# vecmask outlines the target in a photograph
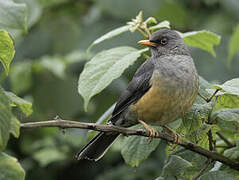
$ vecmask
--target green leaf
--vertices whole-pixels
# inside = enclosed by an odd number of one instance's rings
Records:
[[[239,97],[236,95],[225,94],[223,95],[218,95],[217,98],[217,103],[215,109],[216,110],[218,110],[224,108],[239,108]]]
[[[219,45],[220,43],[220,36],[216,34],[209,31],[208,31],[202,30],[204,31],[196,31],[184,33],[183,32],[182,37],[186,44],[189,46],[200,48],[200,49],[208,51],[210,53],[211,53],[215,58],[216,54],[213,48],[214,45]]]
[[[177,131],[184,134],[186,139],[187,139],[196,143],[203,138],[210,129],[209,127],[209,130],[208,128],[206,133],[201,133],[205,131],[205,128],[203,122],[207,120],[212,110],[212,104],[210,103],[207,103],[203,104],[194,104],[187,114],[183,117],[180,126]],[[200,138],[199,136],[200,134]]]
[[[125,138],[125,140],[122,147],[121,153],[126,163],[133,167],[138,167],[140,163],[144,160],[155,150],[161,140],[154,138],[151,143],[148,142],[146,137],[132,136],[129,137]],[[139,125],[135,127],[136,128],[140,127],[139,126]],[[157,129],[157,127],[153,127],[156,129]]]
[[[97,39],[89,46],[88,51],[94,46],[97,44],[98,44],[108,39],[110,39],[123,33],[129,31],[130,26],[129,25],[125,25],[125,26],[120,27],[113,30],[105,34],[99,38]]]
[[[24,180],[25,178],[25,172],[23,168],[21,166],[19,162],[18,162],[16,158],[10,156],[4,153],[0,153],[0,180]]]
[[[11,62],[13,58],[15,53],[13,40],[12,39],[8,33],[4,30],[0,30],[0,60],[4,67],[4,68],[7,75],[9,71],[9,67]],[[0,8],[1,10],[2,8],[2,7]],[[1,14],[0,16],[1,18]],[[1,3],[1,0],[0,1]]]
[[[190,134],[198,129],[202,124],[202,122],[207,120],[211,111],[212,111],[212,104],[210,103],[207,103],[203,104],[194,104],[188,113],[182,118],[182,123],[183,121],[184,126],[187,130],[187,133]]]
[[[29,102],[15,95],[14,93],[10,92],[5,92],[6,96],[7,95],[11,102],[11,104],[15,105],[27,116],[29,116],[32,112],[33,111],[32,108],[32,103]]]
[[[39,162],[42,167],[44,167],[53,162],[64,160],[66,159],[66,154],[60,151],[56,148],[50,147],[46,148],[41,149],[34,153],[33,158]]]
[[[19,94],[24,93],[31,87],[33,82],[32,69],[32,62],[25,62],[27,61],[19,63],[14,63],[11,67],[11,69],[9,75],[11,85],[11,89],[12,89],[14,93]]]
[[[205,164],[207,160],[207,158],[206,157],[193,152],[189,150],[185,150],[181,151],[179,150],[177,153],[177,155],[184,159],[192,164],[192,166],[188,167],[188,168],[184,176],[187,177],[189,178],[187,179],[191,179],[192,176],[195,176],[195,173],[198,173]],[[210,170],[213,166],[213,164],[211,164],[206,170],[206,171]]]
[[[225,94],[227,94],[238,95],[239,97],[239,78],[236,78],[225,82],[224,84],[220,85],[213,85],[212,87],[221,91]]]
[[[6,146],[9,138],[9,134],[11,129],[11,123],[13,116],[11,110],[10,103],[8,98],[5,94],[2,88],[0,86],[0,153]]]
[[[233,33],[229,43],[229,50],[228,61],[228,65],[230,65],[235,54],[235,53],[239,51],[239,26],[238,24],[234,32],[235,33]]]
[[[161,177],[159,177],[154,180],[165,180],[165,178],[160,176]]]
[[[170,29],[170,22],[165,20],[166,21],[163,21],[159,23],[156,25],[149,27],[149,31],[150,30],[154,31],[162,28],[166,28]]]
[[[13,2],[15,1],[9,0],[0,0],[0,28],[5,28],[18,29],[22,29],[25,33],[27,30],[27,8],[25,4],[21,3],[22,4]]]
[[[238,146],[228,149],[227,148],[224,152],[224,155],[229,158],[234,159],[238,159],[239,157],[239,146],[237,145]]]
[[[209,144],[208,133],[210,129],[211,131],[213,139],[217,138],[216,137],[216,132],[220,131],[220,128],[216,125],[203,124],[193,135],[192,133],[192,137],[194,136],[196,137],[196,141],[198,145],[204,148],[208,149],[209,148]]]
[[[218,110],[222,108],[239,108],[239,78],[235,78],[235,79],[230,80],[221,85],[213,85],[212,87],[216,89],[220,90],[220,94],[219,92],[217,96],[217,101],[216,108],[214,109]]]
[[[13,116],[11,120],[11,124],[10,133],[16,138],[18,138],[20,134],[20,123],[18,119],[17,118]]]
[[[103,51],[95,55],[85,66],[83,71],[80,76],[78,84],[78,91],[84,99],[84,109],[86,110],[90,99],[92,97],[100,92],[109,85],[112,81],[120,76],[128,66],[132,65],[142,53],[148,50],[146,47],[146,49],[138,50],[134,48],[126,46],[118,47]]]
[[[210,171],[212,172],[208,172],[201,176],[198,180],[222,180],[220,179],[227,180],[236,180],[232,175],[227,173],[223,171]]]
[[[63,58],[62,57],[54,56],[46,56],[42,58],[41,59],[36,65],[35,63],[35,66],[39,65],[43,70],[47,70],[53,74],[57,77],[61,78],[59,79],[64,79],[64,78],[66,75],[65,71],[66,67],[66,63],[65,63]]]
[[[213,113],[212,114],[211,116],[212,122],[216,123],[221,129],[224,132],[230,133],[234,134],[238,132],[239,122],[239,108],[234,108],[236,109],[222,109]]]
[[[64,57],[64,59],[68,65],[69,64],[79,62],[85,61],[90,59],[92,58],[92,54],[81,50],[77,50],[75,51],[74,51],[68,54]]]
[[[27,0],[19,0],[16,2],[21,3],[22,3],[26,4],[27,8],[27,27],[29,28],[33,26],[34,24],[38,22],[42,14],[43,8],[40,4],[39,1]]]
[[[162,175],[165,179],[169,180],[173,180],[176,178],[174,177],[179,177],[186,169],[192,166],[192,164],[186,160],[182,158],[179,156],[175,155],[171,155],[169,158],[168,162],[164,166]]]

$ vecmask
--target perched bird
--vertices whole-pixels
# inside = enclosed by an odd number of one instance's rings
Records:
[[[198,92],[199,83],[198,76],[193,60],[190,55],[189,51],[184,42],[177,32],[167,29],[162,29],[152,34],[149,40],[143,40],[138,42],[139,44],[149,46],[151,50],[151,56],[148,60],[144,62],[136,72],[133,78],[129,84],[126,90],[124,90],[117,103],[108,124],[124,127],[129,127],[141,123],[150,133],[153,138],[157,133],[149,124],[160,125],[173,135],[177,141],[179,137],[176,133],[165,125],[176,120],[184,115],[190,108],[193,104]],[[100,132],[86,145],[82,149],[76,156],[78,160],[85,159],[96,161],[100,159],[119,135],[119,133]]]

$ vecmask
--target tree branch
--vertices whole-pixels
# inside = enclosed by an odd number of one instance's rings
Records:
[[[22,129],[29,129],[47,127],[71,128],[91,129],[92,130],[107,132],[117,132],[127,136],[135,135],[149,137],[149,132],[142,129],[134,129],[126,128],[110,125],[103,125],[92,123],[86,123],[73,121],[57,119],[55,120],[54,120],[38,122],[22,123],[21,126]],[[239,170],[239,162],[228,158],[222,155],[217,152],[212,152],[197,145],[193,143],[185,141],[182,141],[177,143],[179,145],[187,149],[202,155],[212,160],[221,162],[222,163],[234,169]],[[159,132],[155,138],[160,138],[164,140],[169,142],[174,143],[174,137],[168,136],[170,135]]]

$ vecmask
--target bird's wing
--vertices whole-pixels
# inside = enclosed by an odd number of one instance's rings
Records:
[[[126,90],[124,90],[119,99],[112,114],[112,116],[110,120],[113,124],[118,120],[118,115],[119,115],[132,104],[136,103],[150,88],[151,87],[150,82],[150,80],[152,76],[154,68],[154,65],[151,58],[148,60],[143,64],[141,66],[136,72],[133,78],[129,84]]]

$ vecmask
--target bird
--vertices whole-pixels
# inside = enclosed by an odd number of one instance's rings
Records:
[[[142,40],[137,43],[141,45],[148,46],[151,51],[151,57],[142,64],[135,73],[127,88],[122,93],[118,100],[110,118],[107,124],[123,127],[130,127],[140,123],[149,133],[151,138],[157,136],[157,131],[149,125],[156,125],[161,126],[174,137],[174,141],[179,141],[180,137],[176,132],[168,127],[167,124],[176,120],[184,116],[189,110],[193,104],[198,94],[199,82],[198,74],[195,65],[188,48],[178,32],[170,29],[160,29],[152,34],[149,40]],[[100,160],[120,134],[116,132],[100,132],[94,137],[77,153],[76,158],[79,160],[85,159],[95,161]]]

